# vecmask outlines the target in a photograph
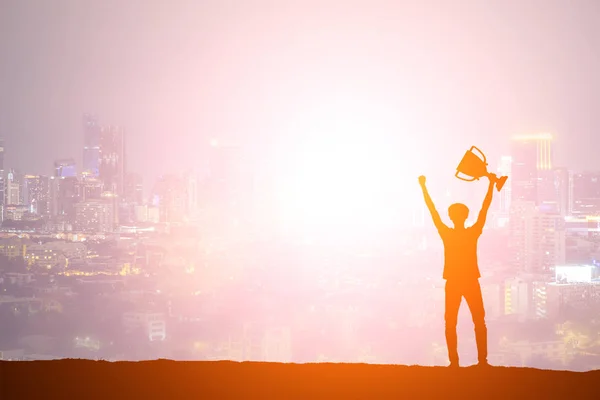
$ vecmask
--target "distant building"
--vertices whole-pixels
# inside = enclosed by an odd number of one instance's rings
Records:
[[[100,127],[96,119],[90,115],[84,115],[83,123],[84,133],[83,165],[83,172],[90,175],[92,177],[99,177],[100,157]]]
[[[572,214],[588,216],[593,215],[600,215],[600,172],[587,172],[574,174],[572,178],[572,194],[573,198],[572,203]]]
[[[90,232],[112,232],[114,228],[114,211],[112,202],[98,199],[100,200],[91,200],[80,202],[75,205],[75,229],[79,231]]]
[[[573,240],[573,236],[570,234],[576,235],[582,237],[586,237],[591,238],[600,235],[600,216],[584,216],[579,216],[565,217],[565,228],[567,232],[571,235],[571,240]]]
[[[4,139],[2,138],[0,138],[0,171],[4,171],[4,150],[5,152],[4,143]]]
[[[55,215],[60,216],[69,222],[73,222],[75,215],[75,205],[80,199],[78,191],[78,181],[77,177],[62,177],[54,179],[54,183],[55,187],[51,187],[51,195],[55,196],[54,200],[56,205]]]
[[[85,258],[87,251],[86,247],[83,243],[73,242],[66,242],[58,240],[57,241],[47,242],[42,244],[30,242],[25,248],[24,253],[25,260],[29,266],[34,266],[45,269],[51,269],[58,272],[63,272],[70,260],[80,260]]]
[[[546,134],[540,134],[536,135],[526,135],[514,137],[511,143],[511,151],[512,163],[511,168],[512,180],[511,185],[512,201],[531,201],[538,205],[543,202],[548,200],[547,196],[553,193],[551,189],[552,183],[553,154],[552,149],[552,135]]]
[[[564,220],[559,214],[547,214],[539,211],[534,202],[512,202],[509,226],[510,235],[509,244],[514,266],[516,271],[539,274],[549,272],[555,265],[565,264],[565,255],[566,241]]]
[[[46,216],[50,215],[50,181],[48,176],[34,175],[25,175],[23,188],[24,192],[24,204],[29,207],[31,213],[42,216]]]
[[[103,185],[101,181],[97,178],[90,176],[85,176],[76,182],[75,192],[78,199],[80,201],[98,200],[102,198],[103,189]]]
[[[21,361],[25,360],[25,353],[24,349],[13,349],[9,350],[0,350],[0,360],[9,361]]]
[[[505,314],[504,305],[504,285],[501,283],[491,282],[487,282],[483,281],[481,285],[482,293],[486,307],[486,320],[494,320],[500,317]]]
[[[22,239],[15,237],[0,239],[0,254],[9,258],[24,257],[26,253],[27,244],[34,243],[27,239]]]
[[[572,310],[576,310],[593,312],[600,307],[600,283],[597,279],[589,282],[582,282],[562,283],[554,282],[539,284],[539,288],[536,294],[537,306],[536,312],[538,317],[552,319],[562,318],[572,314]]]
[[[6,198],[4,204],[17,205],[22,204],[21,199],[20,183],[18,175],[15,171],[9,171],[7,175],[5,186],[5,194]]]
[[[527,318],[528,316],[532,298],[529,288],[528,282],[522,280],[517,278],[513,278],[505,281],[505,299],[504,304],[505,306],[504,311],[505,315],[516,315],[523,320]]]
[[[24,205],[4,205],[4,220],[8,220],[19,221],[27,219],[27,216],[31,215],[29,206]]]
[[[554,187],[556,192],[557,210],[560,215],[564,217],[571,215],[572,211],[572,202],[573,190],[571,172],[566,168],[554,168]]]
[[[179,223],[183,222],[186,216],[186,187],[184,181],[179,176],[171,175],[167,175],[160,178],[156,183],[154,190],[154,201],[159,210],[160,223]]]
[[[149,220],[148,213],[148,209],[149,209],[148,205],[136,205],[134,208],[134,218],[136,222],[146,222]]]
[[[72,178],[77,177],[76,163],[74,159],[61,159],[54,162],[54,176],[58,178]]]
[[[6,273],[5,276],[6,280],[11,284],[19,286],[24,286],[29,284],[33,282],[34,281],[33,274],[29,273]]]
[[[5,150],[4,145],[4,139],[0,137],[0,219],[3,215],[1,208],[5,203],[5,181],[4,160],[4,154]]]
[[[167,332],[166,331],[166,321],[164,313],[144,312],[128,312],[123,314],[122,321],[124,328],[128,331],[134,331],[140,328],[149,341],[162,341],[166,339]]]
[[[160,211],[159,207],[148,206],[147,211],[148,218],[146,222],[157,224],[160,222]]]
[[[104,184],[104,190],[121,196],[124,190],[125,174],[125,134],[122,128],[113,126],[100,128],[100,151],[99,176]]]
[[[142,205],[144,202],[143,178],[140,174],[128,173],[126,177],[124,192],[123,196],[125,201],[133,204]]]
[[[41,269],[54,270],[60,272],[64,271],[67,264],[67,259],[62,252],[57,249],[52,248],[42,244],[32,244],[26,248],[25,260],[30,267],[34,266]]]
[[[255,327],[245,323],[241,331],[229,336],[227,340],[221,344],[222,353],[216,356],[217,359],[224,359],[241,362],[246,361],[262,361],[264,354],[263,348],[264,342],[264,330]]]

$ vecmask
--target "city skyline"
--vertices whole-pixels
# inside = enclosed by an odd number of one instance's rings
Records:
[[[193,150],[199,140],[206,141],[215,136],[233,136],[250,144],[265,159],[278,149],[278,141],[294,140],[310,132],[315,123],[315,114],[370,126],[391,143],[394,136],[406,137],[404,147],[394,143],[399,154],[419,147],[427,159],[449,160],[456,151],[472,144],[506,154],[510,135],[546,131],[557,136],[557,163],[577,170],[596,169],[594,150],[598,145],[598,122],[591,119],[598,101],[600,82],[595,73],[600,62],[585,50],[600,38],[592,16],[599,14],[595,2],[579,1],[576,9],[557,2],[544,2],[543,13],[534,1],[516,8],[513,2],[483,6],[470,5],[471,15],[463,11],[466,4],[439,4],[437,15],[419,6],[376,3],[365,9],[359,1],[350,5],[336,1],[319,10],[293,2],[252,13],[252,18],[241,17],[253,3],[237,3],[240,13],[217,2],[165,5],[161,2],[145,2],[145,7],[136,7],[134,2],[77,3],[61,0],[50,5],[31,1],[7,1],[0,14],[0,24],[8,34],[0,36],[0,45],[5,63],[0,78],[5,95],[0,98],[0,135],[6,139],[8,165],[37,174],[43,173],[55,158],[74,157],[81,166],[81,115],[90,111],[127,130],[131,147],[131,171],[146,171],[152,181],[161,171],[193,168],[203,155]],[[434,141],[459,134],[463,140],[448,144],[447,153],[427,147],[421,136]],[[499,15],[512,20],[510,32],[503,26]],[[447,24],[439,16],[451,13],[455,23]],[[536,30],[529,29],[532,14],[536,13]],[[207,44],[207,38],[222,44],[220,48]],[[102,23],[110,15],[110,30]],[[160,15],[160,29],[153,25]],[[44,52],[36,51],[43,42]],[[419,65],[437,66],[423,69]]]

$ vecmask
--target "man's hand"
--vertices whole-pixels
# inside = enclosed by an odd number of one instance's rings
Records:
[[[418,181],[419,179],[419,183],[422,187],[425,186],[426,181],[426,177],[422,175],[420,177],[419,175]]]
[[[488,173],[488,179],[490,180],[490,184],[493,184],[497,182],[498,178],[496,174],[494,173]]]

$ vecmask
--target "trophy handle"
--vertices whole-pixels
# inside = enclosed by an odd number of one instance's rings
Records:
[[[478,148],[476,146],[472,146],[470,150],[472,153],[474,148],[480,154],[483,161],[487,166],[487,161],[485,156],[483,152]]]
[[[466,179],[462,177],[459,176],[460,171],[457,171],[455,175],[455,177],[461,180],[469,182],[477,180],[476,179],[476,178],[471,177],[471,179]]]

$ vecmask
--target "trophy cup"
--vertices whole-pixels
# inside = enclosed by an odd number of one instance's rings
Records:
[[[475,181],[482,177],[490,175],[487,169],[487,163],[486,158],[482,151],[475,146],[472,146],[465,154],[456,169],[457,170],[455,176],[464,181]],[[507,176],[503,176],[495,180],[496,187],[499,192],[504,185],[508,177]],[[472,150],[476,150],[482,157],[477,156]],[[459,176],[459,174],[467,176],[468,178]]]

